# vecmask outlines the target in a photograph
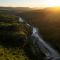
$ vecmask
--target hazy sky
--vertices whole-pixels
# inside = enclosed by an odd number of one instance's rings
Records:
[[[60,0],[0,0],[0,6],[12,6],[10,7],[14,6],[15,8],[15,6],[22,7],[43,7],[56,6],[60,6]]]

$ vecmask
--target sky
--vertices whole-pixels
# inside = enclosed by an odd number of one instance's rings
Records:
[[[5,6],[10,7],[8,6],[13,7],[47,7],[56,6],[60,6],[60,0],[0,0],[0,6]]]

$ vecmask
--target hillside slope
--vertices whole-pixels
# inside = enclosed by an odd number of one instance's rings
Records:
[[[44,40],[50,43],[56,47],[54,48],[58,47],[60,50],[60,8],[56,8],[54,7],[52,8],[47,8],[39,10],[35,10],[27,12],[21,13],[21,17],[25,19],[27,21],[29,22],[27,23],[31,23],[30,24],[38,27],[41,34]]]

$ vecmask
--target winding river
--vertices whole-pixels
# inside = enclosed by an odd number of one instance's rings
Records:
[[[32,38],[33,37],[37,38],[37,42],[36,42],[38,45],[40,49],[45,55],[47,60],[49,59],[52,60],[60,60],[60,54],[47,43],[46,43],[38,33],[39,33],[37,28],[32,26]],[[24,21],[20,16],[19,18],[19,22],[24,22]],[[28,26],[31,26],[30,24],[26,23]]]

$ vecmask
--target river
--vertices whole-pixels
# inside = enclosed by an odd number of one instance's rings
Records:
[[[36,42],[38,45],[40,49],[45,55],[47,60],[49,59],[52,60],[60,60],[60,55],[56,50],[51,47],[53,46],[51,46],[42,39],[42,37],[37,33],[39,33],[37,28],[30,25],[31,24],[26,23],[27,25],[32,27],[32,37],[33,37],[37,38],[37,42]],[[20,16],[19,18],[19,22],[25,22]]]

